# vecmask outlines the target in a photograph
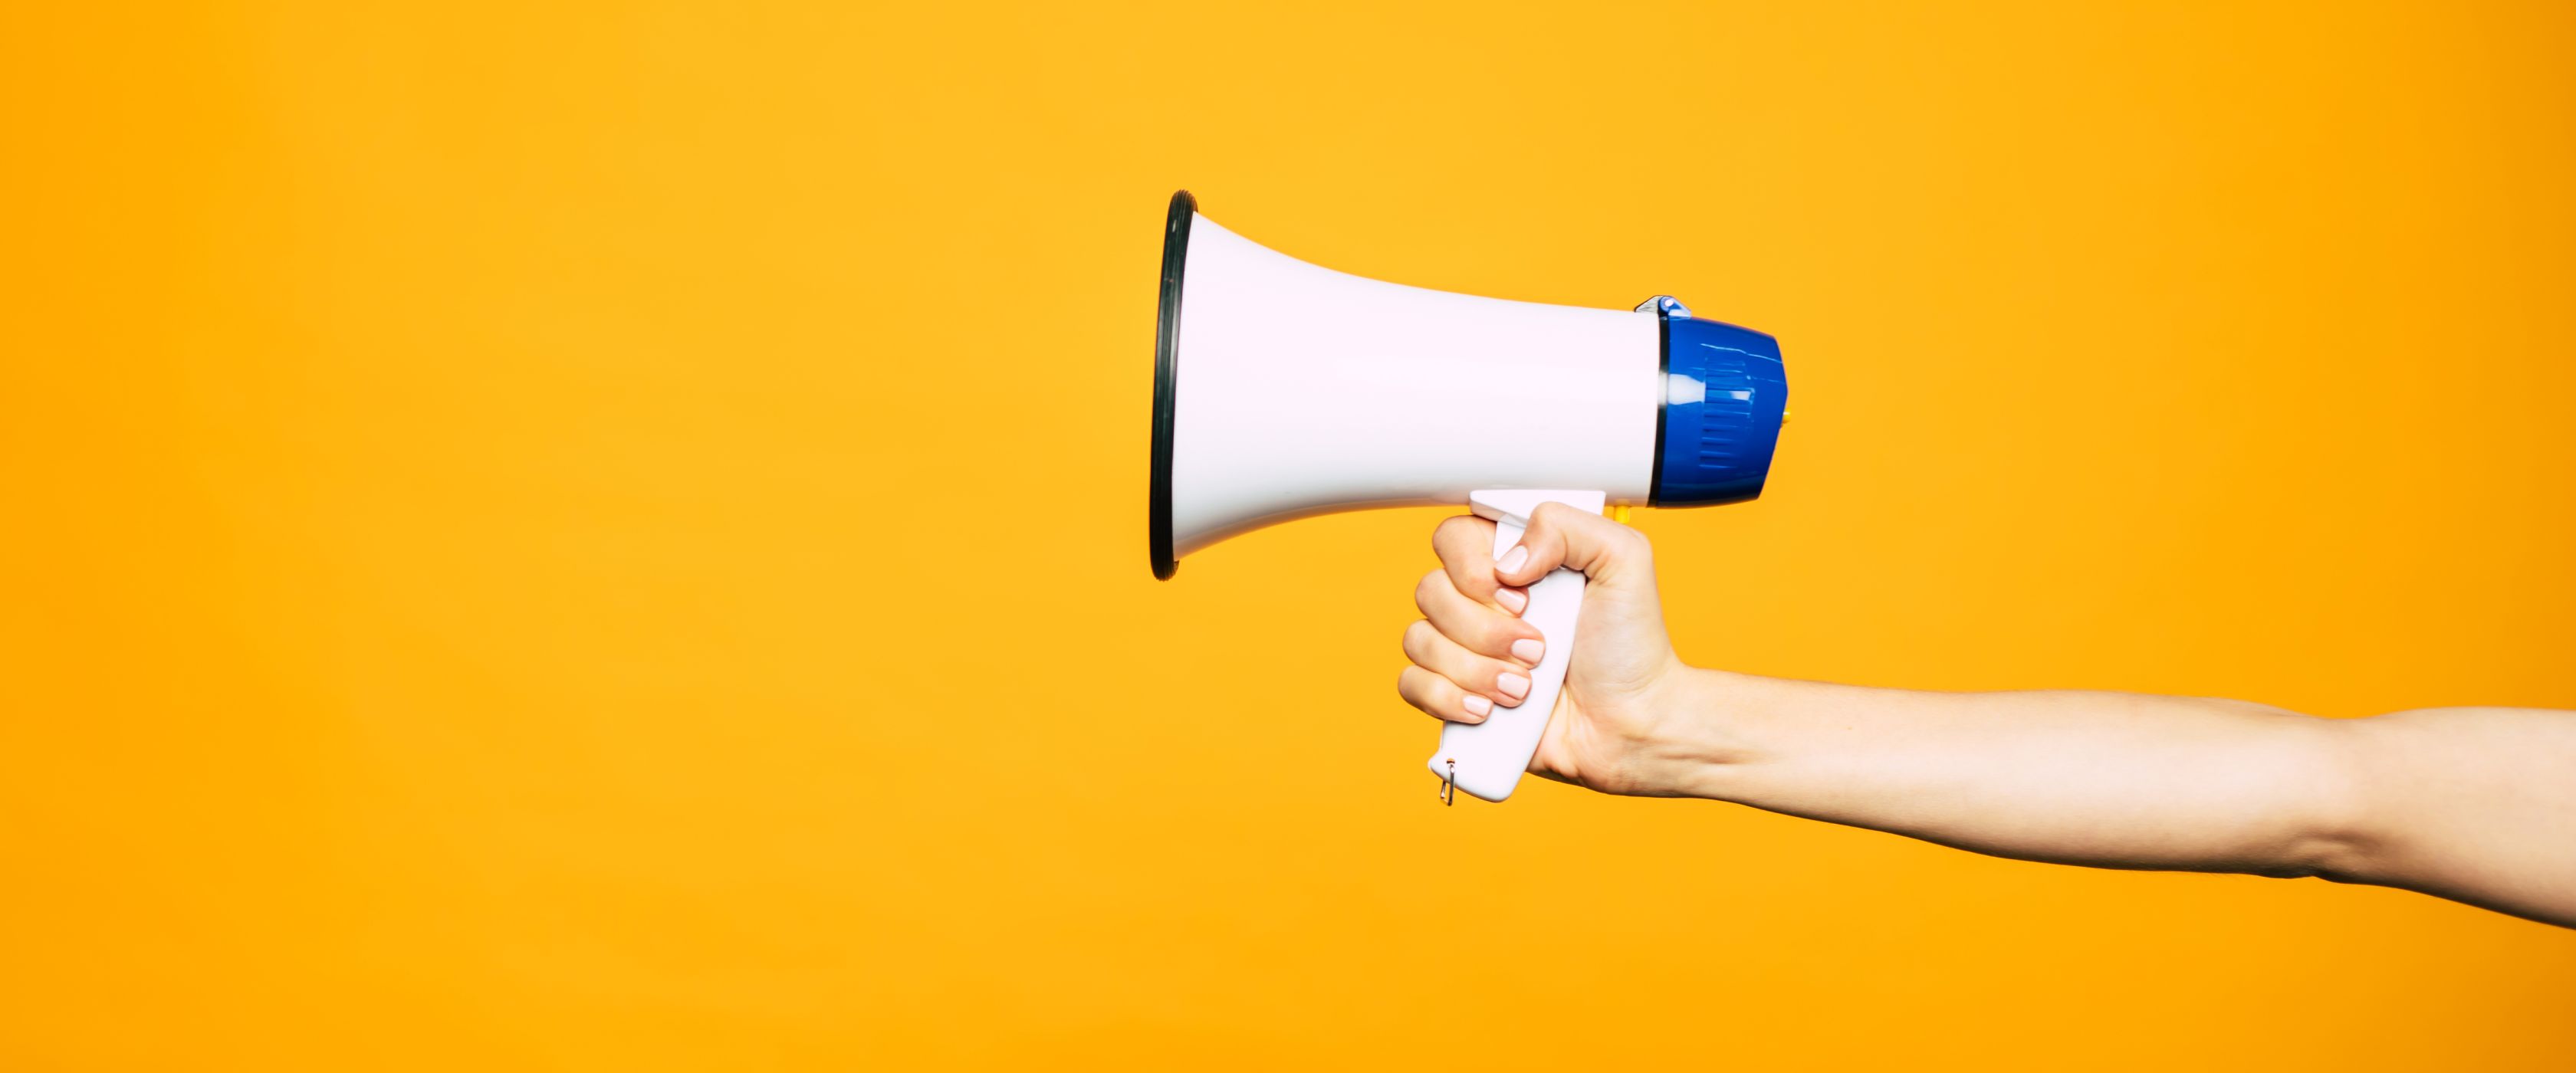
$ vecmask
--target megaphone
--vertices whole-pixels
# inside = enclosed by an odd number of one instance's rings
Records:
[[[1156,346],[1149,517],[1150,560],[1156,578],[1172,578],[1181,557],[1252,529],[1330,512],[1389,506],[1462,505],[1497,523],[1496,555],[1517,544],[1533,510],[1551,500],[1591,512],[1743,502],[1761,494],[1786,412],[1786,383],[1778,341],[1762,332],[1693,316],[1679,301],[1660,295],[1629,311],[1509,301],[1380,282],[1311,265],[1244,239],[1202,215],[1187,190],[1172,195],[1164,236]],[[1530,587],[1523,618],[1542,632],[1546,648],[1524,701],[1477,724],[1446,723],[1428,767],[1445,786],[1496,803],[1510,796],[1541,740],[1573,650],[1584,576],[1560,568]]]

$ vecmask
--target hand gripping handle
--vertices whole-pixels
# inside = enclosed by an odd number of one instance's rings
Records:
[[[1534,755],[1561,690],[1575,642],[1575,632],[1586,580],[1582,573],[1559,567],[1528,587],[1529,602],[1521,617],[1540,631],[1546,647],[1542,660],[1532,672],[1530,692],[1516,707],[1496,706],[1483,724],[1445,723],[1438,749],[1426,765],[1436,777],[1455,779],[1455,788],[1487,801],[1501,802],[1511,795]],[[1532,513],[1540,503],[1555,502],[1599,514],[1607,497],[1600,491],[1512,490],[1473,492],[1468,499],[1473,513],[1498,522],[1493,550],[1497,558],[1519,543]]]

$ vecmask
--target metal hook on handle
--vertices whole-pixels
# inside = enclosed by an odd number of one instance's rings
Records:
[[[1456,762],[1453,757],[1447,761],[1448,773],[1445,775],[1440,794],[1444,806],[1454,806],[1455,787],[1455,770]]]

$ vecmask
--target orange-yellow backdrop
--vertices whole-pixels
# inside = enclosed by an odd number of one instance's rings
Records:
[[[2082,686],[2249,697],[2337,717],[2450,702],[2576,707],[2576,17],[2563,5],[1869,8],[1832,5],[1141,7],[801,4],[23,8],[5,17],[6,323],[1,323],[0,1066],[817,1068],[938,1063],[1455,1067],[1686,1065],[2561,1067],[2576,1061],[2576,934],[2384,889],[2016,864],[1714,804],[1615,800],[1541,784],[1505,807],[1438,808],[1419,764],[1433,727],[1393,698],[1397,637],[1437,510],[1342,516],[1237,539],[1151,582],[1141,539],[1158,223],[1176,185],[1227,225],[1300,257],[1378,277],[1528,300],[1621,307],[1662,291],[1785,340],[1799,412],[1765,498],[1751,507],[1639,516],[1659,544],[1678,643],[1695,661],[1775,674],[1942,688]]]

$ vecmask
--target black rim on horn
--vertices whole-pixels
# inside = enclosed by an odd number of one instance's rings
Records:
[[[1175,192],[1170,201],[1164,233],[1156,346],[1149,500],[1149,539],[1152,570],[1157,579],[1169,579],[1177,569],[1172,530],[1172,467],[1176,390],[1176,354],[1183,282],[1190,227],[1198,205],[1186,189]]]

